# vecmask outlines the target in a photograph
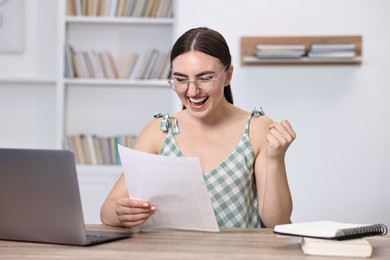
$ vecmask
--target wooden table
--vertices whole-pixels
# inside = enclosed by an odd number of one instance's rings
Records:
[[[346,260],[352,258],[307,256],[303,254],[298,242],[299,238],[295,237],[279,237],[273,233],[271,229],[224,229],[218,233],[182,231],[169,230],[137,233],[131,238],[88,247],[57,245],[36,243],[5,241],[0,241],[0,260],[11,259],[124,259],[128,260],[137,259],[141,260],[156,259],[216,259],[220,260],[231,259],[308,259]],[[374,249],[371,259],[390,259],[390,235],[382,237],[372,237],[368,238]],[[89,228],[100,230],[126,230],[100,225],[88,225]]]

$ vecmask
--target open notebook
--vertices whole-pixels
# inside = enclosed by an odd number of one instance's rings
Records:
[[[74,156],[70,151],[62,150],[5,149],[0,149],[0,239],[9,240],[75,245],[91,245],[130,237],[131,233],[85,230]]]
[[[387,227],[383,224],[357,224],[345,223],[323,220],[325,221],[304,222],[298,223],[275,225],[273,232],[282,235],[287,235],[307,237],[327,239],[343,240],[366,237],[370,236],[383,235],[387,234]]]

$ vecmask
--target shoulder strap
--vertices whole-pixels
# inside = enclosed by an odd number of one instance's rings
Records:
[[[256,117],[265,115],[265,114],[262,109],[262,107],[257,107],[253,109],[251,113],[251,116],[254,116],[252,115],[256,116]]]
[[[158,118],[162,117],[163,118],[160,125],[160,129],[164,132],[173,133],[171,134],[175,135],[179,134],[179,130],[176,118],[167,113],[156,113],[155,115],[154,113],[154,118]]]
[[[247,122],[247,124],[245,130],[245,134],[248,135],[249,133],[249,129],[251,118],[254,116],[258,117],[260,116],[264,116],[265,114],[262,109],[262,107],[255,107],[252,111],[250,116]]]

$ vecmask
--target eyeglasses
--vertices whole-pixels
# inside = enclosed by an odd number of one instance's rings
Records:
[[[193,80],[189,80],[183,77],[173,77],[168,81],[171,87],[174,91],[178,93],[182,93],[186,92],[189,88],[190,84],[193,83],[196,87],[201,89],[206,93],[210,92],[212,89],[214,85],[214,83],[222,73],[229,65],[226,65],[220,73],[216,76],[202,76]]]

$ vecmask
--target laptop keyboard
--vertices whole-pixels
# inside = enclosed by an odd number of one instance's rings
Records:
[[[122,233],[124,234],[118,233],[113,233],[107,232],[107,234],[102,233],[88,232],[86,234],[87,244],[91,245],[92,244],[96,244],[104,242],[112,241],[116,240],[130,237],[130,234]]]
[[[107,235],[101,235],[91,234],[87,234],[86,237],[88,242],[95,241],[100,241],[105,239],[109,239],[111,237]]]

